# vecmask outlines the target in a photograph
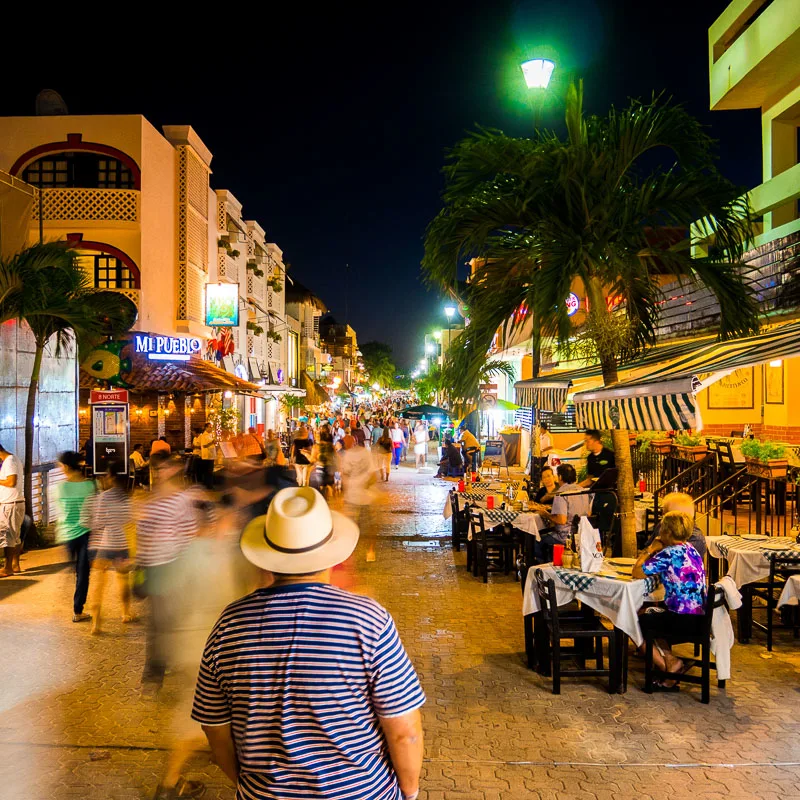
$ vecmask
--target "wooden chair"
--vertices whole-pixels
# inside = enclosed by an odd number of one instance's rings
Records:
[[[508,575],[513,565],[513,542],[511,538],[494,530],[486,531],[483,513],[479,511],[469,510],[471,536],[472,556],[472,570],[474,577],[481,576],[484,583],[488,583],[488,576],[490,572],[501,572]]]
[[[468,506],[463,509],[460,508],[459,497],[457,492],[453,490],[449,494],[452,514],[451,518],[452,534],[452,546],[454,550],[460,551],[462,542],[467,548],[467,569],[471,571],[471,564],[472,550],[469,536],[470,524]]]
[[[752,626],[766,632],[767,650],[772,652],[773,646],[773,634],[775,626],[774,617],[778,607],[777,603],[786,581],[792,575],[800,575],[800,560],[796,557],[776,553],[770,557],[770,572],[766,581],[748,584],[745,588],[745,601],[752,617],[752,597],[759,597],[766,602],[766,620],[764,624],[752,620]],[[792,628],[796,639],[800,634],[800,624],[797,613],[800,607],[787,609],[787,613],[792,615],[793,624],[787,626],[780,623],[778,627],[785,627]]]
[[[616,515],[618,503],[617,495],[611,491],[598,491],[594,496],[591,509],[590,520],[593,526],[599,530],[603,549],[605,551],[608,545],[613,543],[616,532]]]
[[[615,693],[619,687],[612,685],[612,677],[616,672],[617,630],[604,627],[598,617],[583,615],[559,615],[554,579],[545,579],[542,569],[535,569],[536,586],[544,618],[547,625],[551,654],[552,694],[560,694],[562,677],[609,676],[609,693]],[[562,669],[562,658],[563,654],[578,660],[578,668],[568,670]],[[609,668],[605,668],[603,656],[603,639],[609,640]],[[575,646],[568,654],[562,646],[562,640],[572,640]],[[596,662],[596,669],[587,669],[585,663],[587,658]],[[587,643],[589,647],[580,648],[579,643]]]
[[[676,636],[652,628],[644,631],[645,645],[645,693],[653,693],[654,679],[678,680],[682,683],[701,685],[701,702],[707,705],[710,701],[710,670],[717,670],[716,663],[711,661],[711,634],[713,615],[716,608],[726,606],[724,590],[713,584],[708,590],[705,611],[698,635],[693,637],[688,635]],[[696,675],[672,673],[660,670],[655,666],[653,658],[654,643],[658,639],[666,639],[672,644],[690,643],[695,645],[695,654],[699,645],[701,658],[701,675]],[[726,680],[718,680],[718,687],[724,688]]]

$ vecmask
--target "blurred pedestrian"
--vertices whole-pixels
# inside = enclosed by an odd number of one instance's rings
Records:
[[[146,688],[157,689],[162,684],[167,661],[164,637],[174,624],[174,609],[169,602],[170,582],[174,563],[196,535],[198,528],[197,514],[192,499],[183,489],[183,466],[179,458],[161,453],[151,458],[151,473],[153,477],[153,491],[144,501],[137,520],[137,565],[143,570],[144,578],[140,591],[148,600],[150,611],[147,630],[145,664],[142,681]]]
[[[84,506],[88,498],[95,494],[95,483],[85,478],[82,467],[82,459],[79,453],[72,451],[66,451],[60,454],[58,461],[66,479],[56,485],[55,498],[58,511],[57,534],[59,541],[66,543],[70,557],[75,566],[76,584],[73,599],[73,622],[91,621],[91,615],[83,612],[88,592],[90,567],[89,546],[89,532],[84,513]]]
[[[5,561],[4,568],[0,573],[0,577],[7,577],[21,572],[20,559],[22,548],[21,530],[25,513],[25,504],[23,492],[23,468],[18,458],[0,445],[0,546],[3,550]]]
[[[122,623],[134,622],[135,618],[131,611],[131,603],[129,538],[133,538],[133,514],[130,500],[125,490],[127,475],[123,462],[116,460],[109,462],[107,472],[103,479],[105,486],[104,491],[87,499],[85,508],[90,529],[89,540],[89,552],[92,568],[92,587],[90,605],[93,619],[91,633],[95,635],[101,633],[101,618],[107,571],[114,569],[122,608]]]
[[[248,428],[248,432],[242,436],[239,452],[239,457],[247,459],[254,460],[259,462],[263,461],[265,454],[265,446],[256,428],[252,426]]]
[[[376,480],[371,456],[364,448],[354,447],[342,454],[341,467],[345,513],[358,525],[362,539],[366,540],[368,546],[366,560],[373,563],[376,559],[373,506],[375,499],[375,494],[372,488]]]
[[[388,482],[391,468],[393,445],[392,440],[388,426],[381,427],[381,434],[374,445],[373,450],[377,459],[377,468],[380,473],[382,481]]]
[[[200,449],[200,466],[198,472],[198,480],[202,483],[209,489],[213,489],[214,473],[214,469],[217,453],[216,439],[211,422],[206,424],[202,432],[198,438],[198,442]]]
[[[308,480],[312,442],[309,436],[308,430],[305,424],[301,423],[292,441],[292,455],[297,475],[297,483],[301,486],[307,485]]]
[[[426,699],[390,615],[377,602],[330,586],[331,568],[351,556],[358,539],[357,527],[340,514],[331,511],[319,493],[309,487],[286,490],[276,495],[267,515],[248,524],[239,543],[247,559],[274,578],[274,585],[258,590],[227,607],[210,634],[202,657],[192,717],[201,723],[216,762],[237,787],[237,796],[249,800],[267,799],[412,800],[418,796],[423,747],[420,708]]]
[[[162,436],[152,441],[150,449],[150,457],[156,453],[163,452],[167,454],[171,454],[171,448],[165,436]]]
[[[418,420],[415,426],[413,435],[416,466],[418,472],[426,466],[428,443],[429,439],[427,425],[422,420]]]
[[[273,429],[268,429],[266,436],[266,440],[264,444],[264,454],[265,466],[268,467],[277,463],[280,450],[280,443]]]

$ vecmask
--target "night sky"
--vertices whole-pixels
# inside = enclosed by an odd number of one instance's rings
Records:
[[[718,144],[724,173],[747,188],[760,182],[759,112],[708,112],[707,29],[729,0],[537,0],[476,2],[443,0],[399,4],[350,3],[322,16],[313,4],[291,4],[296,12],[267,3],[268,15],[236,8],[228,15],[209,15],[206,35],[187,30],[183,20],[148,19],[148,30],[137,31],[108,21],[82,22],[80,47],[63,37],[54,55],[39,45],[0,95],[0,114],[32,114],[35,95],[43,87],[59,90],[73,113],[142,113],[154,124],[191,124],[214,153],[212,187],[230,189],[244,204],[245,217],[257,219],[282,249],[294,275],[322,298],[339,321],[350,321],[362,341],[377,339],[390,342],[401,365],[421,357],[423,332],[444,321],[441,297],[421,286],[419,267],[425,226],[438,210],[444,150],[477,124],[524,136],[532,127],[532,115],[518,63],[538,45],[552,45],[558,65],[543,121],[546,126],[560,125],[565,88],[571,75],[584,77],[586,112],[602,113],[609,106],[665,89],[709,125]]]

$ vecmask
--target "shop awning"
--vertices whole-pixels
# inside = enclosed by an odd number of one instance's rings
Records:
[[[204,392],[229,390],[242,394],[261,396],[260,387],[218,367],[210,362],[197,358],[192,358],[186,361],[151,361],[141,357],[133,356],[131,373],[123,373],[122,378],[133,387],[131,391],[138,392],[152,391],[163,392]],[[80,375],[80,388],[92,388],[98,384],[98,379],[81,368]]]
[[[690,353],[657,370],[630,380],[624,380],[610,388],[578,393],[574,396],[578,427],[610,428],[615,427],[631,430],[665,430],[702,429],[702,424],[696,399],[697,392],[738,369],[759,365],[778,359],[800,356],[800,321],[779,326],[753,336],[693,347]]]
[[[301,376],[302,387],[305,391],[306,400],[309,406],[320,406],[330,402],[330,398],[326,390],[316,381],[311,378],[306,371],[302,371]]]
[[[602,370],[599,364],[549,374],[515,383],[516,404],[525,407],[533,406],[540,410],[559,412],[563,410],[570,390],[586,391],[602,386]],[[653,368],[672,363],[696,351],[703,345],[714,342],[714,337],[710,335],[688,341],[657,346],[644,353],[634,360],[620,367],[619,372],[623,378],[630,377],[632,373],[650,372]]]

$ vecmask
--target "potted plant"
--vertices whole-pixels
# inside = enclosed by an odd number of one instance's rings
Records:
[[[237,259],[240,255],[240,251],[235,249],[231,249],[230,251],[229,249],[229,254],[232,258]]]
[[[247,261],[246,268],[247,270],[252,271],[253,275],[257,277],[264,277],[264,272],[258,266],[256,261],[251,259]]]
[[[280,342],[282,339],[281,334],[271,330],[267,332],[267,338],[268,338],[275,342]]]
[[[782,444],[754,439],[748,439],[741,444],[740,449],[745,458],[748,474],[758,477],[767,478],[782,478],[786,476],[788,467],[788,461],[785,457],[786,447]]]
[[[278,277],[273,277],[268,280],[268,285],[271,290],[276,293],[280,293],[283,287],[282,283]]]
[[[662,431],[645,431],[637,434],[636,440],[639,450],[639,452],[643,454],[651,450],[656,453],[661,454],[668,454],[672,446],[672,440],[666,432]]]
[[[679,457],[691,461],[701,461],[707,456],[707,445],[702,436],[683,432],[678,434],[675,438],[675,446]]]
[[[230,254],[231,248],[231,244],[227,239],[223,238],[218,238],[218,247],[224,249]]]
[[[249,321],[247,323],[247,330],[256,336],[263,335],[264,331],[262,327],[256,323]]]

